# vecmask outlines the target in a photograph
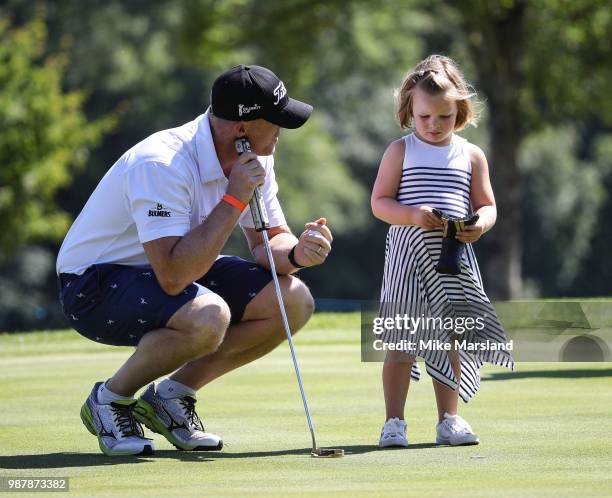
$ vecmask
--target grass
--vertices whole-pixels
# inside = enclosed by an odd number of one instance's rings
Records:
[[[208,429],[222,435],[227,445],[222,452],[204,453],[179,452],[155,434],[156,456],[109,458],[99,452],[96,441],[81,424],[78,411],[94,382],[109,377],[132,350],[98,345],[72,332],[43,332],[0,336],[0,476],[31,477],[70,476],[70,496],[183,496],[293,496],[329,494],[340,496],[362,496],[543,497],[604,496],[612,494],[610,410],[612,403],[612,370],[609,364],[519,364],[516,373],[493,367],[483,368],[483,385],[477,397],[460,411],[480,435],[482,445],[458,448],[433,446],[436,415],[431,383],[426,378],[411,387],[407,409],[410,449],[379,451],[376,445],[384,416],[379,363],[360,363],[358,314],[318,314],[296,338],[296,347],[320,446],[345,448],[346,456],[340,459],[314,459],[309,456],[310,439],[286,343],[267,357],[223,377],[200,392],[198,407]]]

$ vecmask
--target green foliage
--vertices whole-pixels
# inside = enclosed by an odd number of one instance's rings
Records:
[[[536,275],[544,295],[569,289],[576,278],[582,262],[588,254],[596,231],[598,213],[606,197],[603,181],[606,172],[596,162],[580,160],[576,157],[577,135],[574,129],[567,128],[548,128],[529,137],[524,144],[520,159],[523,189],[523,203],[525,218],[522,230],[522,236],[525,244],[524,251],[525,271],[527,275]]]
[[[351,7],[350,3],[339,0],[299,0],[281,1],[233,0],[222,2],[211,0],[189,0],[183,8],[182,25],[178,37],[182,54],[201,67],[212,67],[217,71],[222,70],[233,64],[244,62],[246,57],[253,57],[252,63],[266,65],[278,71],[283,67],[284,79],[296,89],[296,84],[309,84],[316,70],[319,42],[330,34],[346,16]]]
[[[53,197],[59,188],[69,185],[74,168],[84,165],[91,147],[96,144],[101,134],[112,126],[112,119],[103,119],[90,123],[82,110],[84,95],[80,92],[63,92],[62,79],[65,63],[61,57],[41,59],[45,49],[46,31],[43,20],[37,19],[18,29],[10,29],[6,20],[0,20],[0,165],[0,248],[4,254],[10,253],[29,241],[42,238],[58,239],[63,236],[69,224],[69,216],[58,208]]]
[[[387,225],[372,218],[367,197],[387,143],[404,133],[395,121],[393,92],[409,68],[428,53],[443,53],[455,57],[488,106],[481,126],[461,133],[486,150],[494,175],[505,168],[494,155],[513,156],[501,147],[492,148],[486,142],[496,132],[497,144],[508,145],[509,137],[494,124],[520,112],[514,127],[526,141],[511,150],[522,149],[520,169],[494,185],[499,206],[524,214],[524,273],[543,294],[609,292],[609,253],[612,179],[605,141],[597,148],[598,136],[609,132],[612,101],[610,92],[612,11],[602,0],[472,0],[458,3],[445,0],[267,0],[158,0],[88,0],[8,0],[0,9],[0,251],[25,247],[34,239],[60,237],[103,175],[121,153],[154,131],[182,124],[206,110],[212,80],[221,71],[239,62],[267,65],[281,76],[292,96],[315,105],[313,117],[302,129],[284,131],[275,156],[280,195],[288,221],[298,233],[304,221],[326,215],[337,239],[327,265],[301,273],[317,297],[360,298],[378,295]],[[42,323],[24,318],[36,306],[45,323],[53,323],[52,310],[56,305],[52,260],[57,247],[51,244],[42,251],[25,252],[0,266],[2,301],[12,309],[14,325]],[[500,251],[487,249],[498,235],[500,244],[508,234],[499,224],[477,247],[482,270]],[[502,93],[498,84],[516,58],[521,77]],[[526,24],[522,33],[512,31],[506,17],[518,8],[524,9]],[[224,252],[248,256],[242,234],[236,231]],[[39,267],[37,286],[24,270],[47,258]],[[524,194],[508,196],[521,175]],[[115,110],[116,133],[103,135],[113,123],[106,116]],[[526,49],[524,57],[508,56],[518,44]],[[580,225],[567,224],[573,213],[580,213]],[[479,46],[488,56],[474,56],[474,46]],[[20,305],[27,293],[31,308]],[[35,18],[17,31],[9,29]]]
[[[175,2],[161,1],[149,6],[149,2],[97,2],[94,12],[88,2],[61,1],[48,15],[48,23],[57,26],[57,31],[50,33],[52,37],[51,43],[57,47],[66,46],[70,52],[72,64],[66,70],[66,80],[70,86],[87,89],[91,93],[90,103],[97,114],[105,114],[119,104],[122,112],[118,133],[125,133],[128,129],[137,128],[140,133],[159,129],[171,123],[181,98],[193,89],[187,87],[187,75],[177,76],[181,63],[175,52],[175,30],[180,21],[181,10]]]
[[[608,2],[597,0],[537,0],[530,3],[527,29],[530,39],[529,48],[525,63],[527,80],[524,90],[529,97],[529,105],[525,110],[531,121],[537,124],[558,120],[571,121],[588,114],[612,127],[612,101],[610,93],[610,82],[612,78],[612,44],[609,39],[612,28],[612,11]]]
[[[320,217],[326,217],[335,234],[340,235],[360,226],[366,221],[363,206],[368,204],[368,193],[364,187],[355,181],[347,167],[340,160],[338,146],[322,129],[321,120],[314,114],[307,125],[297,130],[287,130],[283,132],[275,158],[275,170],[279,187],[279,197],[286,208],[285,214],[295,233],[301,233],[304,221],[313,221]]]

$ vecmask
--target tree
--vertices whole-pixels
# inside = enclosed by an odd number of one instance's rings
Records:
[[[9,29],[6,19],[0,19],[0,165],[0,249],[4,255],[11,254],[29,241],[45,238],[57,239],[63,236],[69,224],[69,216],[58,209],[54,197],[59,188],[69,184],[73,172],[84,165],[91,147],[95,145],[103,133],[112,127],[113,119],[109,117],[89,123],[82,110],[84,95],[79,92],[63,92],[62,81],[66,60],[59,57],[42,58],[45,49],[46,31],[44,22],[38,18],[17,29]]]
[[[520,144],[526,132],[517,90],[523,87],[524,73],[522,64],[526,48],[526,37],[524,37],[526,1],[496,3],[474,0],[462,6],[462,20],[468,46],[474,58],[474,63],[477,69],[479,87],[487,97],[487,103],[491,111],[489,121],[491,151],[489,157],[492,181],[496,189],[498,209],[498,219],[494,237],[490,237],[489,248],[492,254],[484,271],[488,292],[499,298],[518,297],[521,293],[521,242],[519,237],[513,235],[521,225],[520,202],[520,176],[517,160]]]
[[[478,86],[485,95],[489,109],[490,157],[493,181],[497,196],[499,216],[496,228],[488,239],[490,253],[484,272],[488,290],[496,298],[513,298],[521,295],[521,266],[522,248],[521,235],[532,237],[532,228],[522,214],[522,175],[518,165],[518,155],[526,135],[547,125],[572,124],[578,118],[588,121],[595,119],[602,124],[611,122],[612,99],[609,90],[611,70],[609,62],[612,51],[608,36],[612,28],[612,17],[607,3],[596,0],[569,1],[565,0],[499,0],[495,2],[484,0],[468,0],[454,11],[477,70]],[[575,185],[587,185],[587,181]],[[545,216],[546,208],[540,214]]]
[[[522,180],[522,197],[521,204],[524,208],[526,223],[530,228],[524,232],[531,234],[523,246],[523,267],[529,294],[560,295],[588,295],[593,291],[587,286],[581,292],[573,292],[584,260],[589,255],[593,238],[605,227],[605,222],[598,227],[598,213],[604,205],[606,195],[605,180],[611,169],[601,161],[606,157],[602,152],[593,160],[581,160],[577,155],[578,133],[572,126],[549,127],[528,136],[523,144],[519,158],[519,164]],[[594,268],[585,267],[585,273],[591,274]]]
[[[434,25],[430,16],[418,9],[416,0],[380,0],[373,9],[372,3],[361,0],[295,0],[262,2],[255,0],[233,0],[226,2],[207,0],[190,0],[179,34],[181,54],[203,68],[214,67],[224,69],[229,64],[250,61],[270,67],[284,79],[291,95],[313,104],[315,108],[312,118],[302,130],[284,132],[278,148],[278,178],[281,183],[280,196],[291,224],[312,216],[327,215],[334,232],[334,250],[324,267],[307,270],[302,275],[318,297],[371,299],[379,294],[384,256],[384,237],[388,226],[374,219],[371,214],[368,199],[381,156],[388,143],[403,133],[394,119],[393,89],[399,86],[405,73],[421,54],[420,33]]]

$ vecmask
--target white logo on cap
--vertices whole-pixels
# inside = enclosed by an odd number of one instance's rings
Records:
[[[257,104],[255,104],[251,106],[246,106],[242,104],[238,104],[238,112],[239,116],[245,115],[248,114],[253,111],[261,109],[261,107]]]
[[[273,92],[276,97],[276,102],[275,100],[274,105],[278,105],[280,101],[287,93],[286,89],[282,81],[280,81],[278,85],[276,87]]]

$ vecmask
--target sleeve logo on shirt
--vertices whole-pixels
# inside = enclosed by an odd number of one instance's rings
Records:
[[[150,209],[148,212],[148,217],[171,217],[171,212],[165,209],[161,203],[157,203],[155,209]]]

